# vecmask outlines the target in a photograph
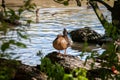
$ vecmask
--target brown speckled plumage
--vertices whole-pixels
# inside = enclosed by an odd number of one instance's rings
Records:
[[[65,50],[65,53],[63,54],[66,54],[66,49],[70,46],[70,42],[68,36],[67,35],[67,31],[64,27],[63,35],[57,35],[57,37],[53,42],[53,47],[58,50]]]

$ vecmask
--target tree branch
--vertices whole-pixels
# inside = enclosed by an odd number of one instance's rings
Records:
[[[112,11],[112,7],[102,0],[91,0],[94,1],[98,2],[102,4],[110,11]]]
[[[63,2],[56,0],[52,0],[58,3],[63,4]]]
[[[52,0],[60,4],[64,4],[64,2],[69,2],[70,0],[65,1],[63,0]]]
[[[80,0],[76,0],[77,4],[77,6],[81,6],[81,1]]]
[[[103,26],[104,27],[106,23],[108,23],[106,19],[104,17],[101,11],[98,6],[96,1],[90,1],[90,3],[93,8],[93,9],[95,12],[98,18]]]
[[[6,16],[7,14],[6,9],[5,0],[2,0],[2,4],[1,5],[3,10]]]

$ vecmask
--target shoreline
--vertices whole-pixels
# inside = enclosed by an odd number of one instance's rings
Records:
[[[39,8],[60,8],[58,7],[62,8],[75,7],[80,7],[78,6],[77,5],[77,4],[75,0],[70,0],[69,5],[66,6],[62,4],[60,4],[52,0],[46,0],[48,1],[42,0],[32,0],[31,3],[35,3],[38,9]],[[15,8],[23,6],[24,2],[21,0],[7,0],[9,1],[5,1],[6,6],[11,8]],[[83,2],[82,0],[82,5],[80,6],[85,7],[88,5],[86,5],[87,1],[85,0]],[[105,1],[108,2],[111,6],[113,4],[112,1],[112,0],[107,1],[107,0]],[[2,0],[0,0],[0,2],[2,2]],[[1,3],[0,3],[0,4],[1,4]]]

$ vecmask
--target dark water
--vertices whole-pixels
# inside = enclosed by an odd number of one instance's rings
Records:
[[[31,65],[35,65],[40,63],[40,59],[42,55],[43,57],[48,53],[52,52],[53,51],[57,51],[53,48],[52,43],[52,42],[56,37],[56,35],[61,34],[64,27],[65,28],[69,31],[67,32],[69,32],[76,29],[86,27],[90,27],[94,30],[101,34],[102,36],[104,33],[104,29],[100,23],[92,9],[90,9],[74,7],[75,8],[44,8],[39,10],[39,15],[40,15],[39,19],[39,23],[32,23],[28,29],[27,32],[31,41],[27,40],[22,41],[27,45],[28,48],[23,49],[19,48],[14,50],[15,54],[13,54],[13,59],[17,57],[17,59],[22,61],[25,64]],[[67,53],[71,55],[77,55],[81,53],[81,51],[79,50],[72,49],[70,46],[67,50]],[[35,14],[26,12],[26,13],[23,14],[24,17],[33,20],[35,20]],[[100,53],[104,52],[103,51],[103,49],[99,48],[98,49],[95,45],[95,49],[94,47],[93,50],[97,50]],[[37,55],[38,50],[39,51],[43,54],[40,55]],[[110,13],[104,13],[107,15]],[[62,53],[65,51],[61,51]]]

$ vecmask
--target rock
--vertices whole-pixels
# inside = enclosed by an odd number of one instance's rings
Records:
[[[47,80],[47,76],[38,69],[37,68],[25,65],[22,65],[18,67],[15,78],[13,79],[16,80]]]
[[[22,64],[20,61],[12,60],[4,59],[0,58],[0,72],[5,72],[6,76],[5,75],[6,78],[4,79],[9,78],[9,80],[47,80],[47,76],[38,69],[32,66]],[[0,79],[1,80],[1,76]]]
[[[50,59],[53,63],[57,62],[58,63],[62,66],[64,67],[65,71],[70,71],[76,68],[85,68],[86,70],[90,70],[91,68],[90,64],[93,62],[90,60],[85,64],[87,65],[83,65],[86,63],[82,60],[80,60],[80,58],[76,56],[69,55],[65,55],[61,53],[53,52],[51,53],[49,53],[46,57]],[[98,66],[97,63],[96,66]]]
[[[83,28],[71,31],[70,34],[70,36],[74,42],[84,42],[85,41],[93,43],[98,43],[99,39],[103,38],[102,37],[101,35],[93,30],[92,30],[88,27],[84,27],[86,28]]]
[[[49,58],[52,62],[53,63],[57,62],[59,64],[64,68],[66,73],[70,73],[70,71],[75,69],[78,68],[85,68],[87,71],[87,78],[90,80],[104,80],[102,79],[105,78],[106,75],[112,75],[111,74],[113,75],[111,76],[115,76],[111,70],[112,69],[105,68],[100,66],[100,64],[96,62],[91,61],[93,60],[88,60],[86,63],[86,65],[84,65],[85,61],[80,60],[80,58],[76,56],[69,55],[65,55],[60,53],[54,52],[51,53],[50,53],[45,57]],[[94,67],[91,67],[91,64],[94,63]],[[111,80],[111,77],[109,77],[108,80],[110,79]],[[104,74],[105,74],[106,74],[105,76]],[[104,77],[102,76],[104,75]]]
[[[106,75],[107,73],[107,75],[111,75],[112,73],[113,72],[109,69],[103,68],[100,68],[96,69],[88,70],[87,75],[88,79],[91,80],[104,80],[104,79]],[[114,80],[112,79],[111,78],[111,77],[110,77],[105,80]]]

